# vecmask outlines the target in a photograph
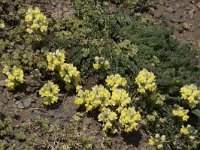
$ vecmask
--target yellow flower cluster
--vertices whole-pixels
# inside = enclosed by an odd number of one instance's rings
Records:
[[[94,69],[99,70],[97,69],[103,68],[107,69],[106,70],[110,68],[110,66],[109,61],[104,58],[105,57],[100,57],[96,56],[95,59],[95,63],[93,63],[93,65]]]
[[[180,130],[180,133],[184,135],[189,135],[190,131],[191,125],[187,125],[187,127],[184,127],[183,124]]]
[[[111,99],[110,99],[106,102],[105,103],[106,106],[118,106],[118,107],[117,111],[120,112],[122,108],[123,108],[129,104],[131,103],[131,99],[129,95],[126,91],[127,90],[121,89],[117,89],[113,88],[112,90],[112,94]]]
[[[136,128],[138,124],[137,122],[141,120],[141,116],[139,112],[136,112],[135,108],[125,108],[123,109],[122,109],[120,113],[119,122],[123,127],[125,132],[130,132],[135,129],[136,129]]]
[[[148,91],[152,92],[156,91],[157,85],[156,87],[155,79],[155,75],[151,72],[150,72],[146,69],[142,69],[144,70],[141,70],[135,80],[136,84],[140,87],[138,87],[138,92],[142,94],[146,93],[146,91]]]
[[[27,27],[26,31],[30,34],[31,34],[37,31],[44,32],[46,32],[48,27],[48,22],[46,16],[42,13],[38,7],[33,8],[35,9],[29,8],[28,10],[25,17],[25,22],[27,23]]]
[[[180,130],[181,135],[184,135],[187,139],[188,141],[192,142],[193,145],[195,145],[199,143],[198,138],[198,130],[195,130],[192,126],[188,124],[186,127],[182,125],[181,129]]]
[[[178,105],[174,105],[175,108],[172,113],[173,113],[174,116],[181,117],[183,121],[187,121],[189,118],[190,117],[186,114],[190,111],[186,109],[185,109],[182,107]]]
[[[60,92],[59,86],[55,84],[51,81],[48,81],[39,91],[39,93],[41,97],[45,97],[43,100],[43,104],[46,105],[50,105],[56,103],[58,101],[58,97],[54,95],[58,94],[59,90]]]
[[[8,66],[5,66],[3,69],[3,73],[7,76],[6,83],[7,88],[11,90],[15,88],[15,85],[16,87],[19,83],[23,83],[24,81],[24,74],[23,70],[15,66],[12,68]]]
[[[138,124],[138,121],[141,120],[141,115],[132,108],[128,107],[128,103],[129,105],[131,103],[131,99],[127,91],[121,88],[118,88],[119,85],[125,86],[126,84],[126,80],[119,75],[112,75],[107,78],[109,80],[108,85],[110,85],[110,91],[105,88],[105,87],[101,85],[97,85],[93,87],[91,91],[89,90],[82,91],[82,90],[79,91],[75,100],[75,104],[80,105],[84,105],[86,109],[86,112],[91,111],[97,109],[101,112],[100,113],[98,117],[99,121],[103,122],[103,130],[106,131],[112,131],[110,132],[115,133],[118,131],[114,124],[118,121],[122,126],[125,132],[129,132],[136,128]],[[112,81],[112,78],[116,79],[120,79],[115,81]],[[119,121],[118,119],[118,114],[120,117]]]
[[[86,108],[86,112],[91,111],[101,106],[101,107],[105,105],[103,104],[110,99],[110,94],[111,96],[110,92],[103,86],[101,85],[97,85],[93,87],[91,91],[87,90],[84,91],[80,90],[77,95],[77,98],[75,100],[75,104],[80,105],[84,104]]]
[[[103,129],[101,130],[106,131],[111,130],[113,134],[118,132],[117,131],[117,130],[115,126],[113,126],[113,125],[117,119],[118,118],[116,113],[112,111],[108,108],[104,108],[100,114],[98,116],[98,120],[102,122],[103,122]]]
[[[166,140],[166,136],[164,135],[159,136],[161,135],[159,134],[155,134],[155,137],[152,137],[152,135],[149,139],[149,143],[148,141],[149,145],[153,145],[156,146],[157,149],[163,149],[164,147],[164,145],[162,144],[164,144]]]
[[[65,59],[65,57],[64,53],[60,52],[60,50],[56,50],[55,52],[51,52],[47,53],[46,57],[48,64],[48,69],[52,71],[54,71],[54,70],[59,68],[60,65],[64,63]]]
[[[111,87],[116,88],[120,86],[124,86],[122,87],[126,86],[127,82],[125,78],[121,77],[121,75],[117,74],[113,75],[111,75],[107,77],[106,81],[107,85]]]
[[[77,69],[77,68],[73,66],[73,64],[64,63],[65,59],[65,55],[60,50],[56,50],[56,52],[51,52],[47,53],[47,56],[46,56],[48,64],[48,69],[52,71],[57,70],[59,73],[60,77],[64,80],[65,84],[65,89],[68,90],[70,89],[70,85],[73,84],[76,88],[76,89],[78,92],[81,88],[81,86],[79,86],[80,78],[80,73]]]
[[[181,94],[181,98],[185,100],[186,100],[190,107],[191,108],[195,108],[199,101],[198,101],[200,98],[200,90],[198,90],[197,86],[193,84],[189,85],[187,85],[183,86],[180,90]]]
[[[80,78],[80,73],[77,69],[77,68],[73,66],[73,64],[64,63],[60,65],[59,74],[64,81],[65,83],[65,89],[68,91],[70,88],[70,83],[74,85],[75,86],[77,91],[79,91],[79,88],[81,88],[81,86],[79,86]]]
[[[1,22],[0,20],[0,29],[4,29],[5,27],[5,26],[4,22]]]

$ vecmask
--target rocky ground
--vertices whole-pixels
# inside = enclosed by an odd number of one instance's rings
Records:
[[[48,119],[50,122],[50,124],[58,124],[60,127],[62,129],[72,123],[72,120],[76,117],[78,111],[79,123],[74,131],[67,131],[68,138],[72,135],[76,136],[77,140],[77,144],[83,135],[87,138],[92,137],[92,141],[88,141],[95,145],[99,145],[99,149],[118,149],[122,150],[129,149],[139,149],[143,150],[147,149],[149,150],[152,148],[148,146],[146,134],[145,130],[140,133],[134,133],[128,136],[126,135],[121,135],[114,137],[108,137],[101,131],[101,127],[97,120],[93,119],[92,115],[88,115],[84,114],[80,115],[82,112],[78,107],[73,104],[74,97],[63,94],[60,95],[61,103],[54,107],[44,107],[38,95],[37,90],[41,87],[40,83],[36,82],[29,77],[26,77],[28,80],[27,86],[22,87],[12,93],[8,91],[5,87],[4,79],[2,76],[2,68],[0,68],[0,106],[1,114],[12,117],[12,122],[11,127],[13,130],[14,135],[8,140],[14,145],[20,145],[21,140],[16,140],[16,136],[15,133],[19,132],[19,128],[22,123],[26,123],[31,122],[35,116],[39,116],[43,119]],[[191,43],[200,49],[200,2],[193,0],[155,0],[154,2],[155,6],[151,8],[151,13],[153,17],[156,24],[169,26],[173,29],[175,37],[180,41],[184,43]],[[38,5],[42,6],[43,10],[45,11],[55,19],[59,19],[73,15],[74,11],[69,1],[41,1]],[[91,78],[85,87],[88,88],[95,84],[95,80]],[[76,149],[82,149],[84,141],[81,141],[81,145],[76,145]],[[30,5],[34,3],[34,1],[27,1]],[[33,131],[29,131],[29,133],[34,133],[34,129]],[[41,136],[41,140],[46,137]],[[53,143],[50,140],[49,143]]]
[[[191,43],[191,44],[196,46],[196,47],[200,48],[200,29],[199,31],[200,25],[200,1],[198,0],[155,0],[155,3],[154,8],[151,9],[154,20],[157,24],[162,25],[166,25],[172,28],[174,33],[174,35],[180,42],[185,43]]]

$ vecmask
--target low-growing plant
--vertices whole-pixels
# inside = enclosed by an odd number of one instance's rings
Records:
[[[99,111],[98,120],[103,123],[103,131],[111,132],[111,133],[115,134],[119,132],[119,130],[123,130],[126,132],[130,132],[137,129],[138,122],[141,120],[141,116],[139,112],[138,112],[132,107],[128,107],[131,102],[131,98],[125,89],[124,89],[120,87],[126,86],[127,81],[118,74],[117,74],[115,75],[108,76],[106,80],[107,84],[110,88],[111,89],[106,89],[105,87],[101,85],[97,85],[93,87],[91,91],[87,90],[84,91],[80,90],[77,95],[77,97],[75,100],[75,104],[80,105],[84,105],[86,109],[86,113],[90,111],[95,110]],[[120,129],[120,125],[121,127],[123,129]]]
[[[53,53],[51,52],[47,53],[48,69],[52,71],[57,70],[59,74],[62,79],[65,83],[65,89],[68,91],[73,88],[71,86],[77,87],[76,88],[77,91],[81,89],[81,86],[79,85],[80,79],[80,73],[77,69],[77,68],[73,66],[73,64],[64,63],[65,59],[65,57],[64,53],[63,53],[58,50],[55,50],[57,51]]]
[[[9,117],[5,118],[0,118],[0,138],[4,138],[6,136],[11,136],[13,129],[11,125],[12,121],[11,118],[7,118]]]
[[[43,14],[39,7],[31,7],[27,10],[22,8],[10,11],[3,11],[3,15],[0,16],[0,29],[2,33],[0,43],[0,49],[1,63],[4,67],[3,73],[7,76],[6,83],[8,89],[13,89],[20,84],[24,82],[24,72],[42,80],[50,80],[39,90],[39,94],[44,97],[43,104],[50,105],[58,101],[58,93],[62,88],[62,81],[65,85],[66,92],[75,91],[78,93],[75,100],[76,104],[84,107],[87,112],[95,112],[99,122],[102,122],[103,131],[114,133],[125,132],[129,133],[133,131],[145,128],[149,134],[149,144],[159,149],[199,149],[199,126],[200,122],[198,116],[200,116],[199,103],[200,93],[197,84],[200,78],[200,72],[197,66],[198,61],[196,57],[196,51],[188,45],[181,45],[171,36],[172,32],[168,27],[159,27],[150,21],[135,13],[141,9],[142,5],[146,5],[150,1],[128,0],[115,0],[114,4],[116,7],[116,11],[110,11],[108,1],[81,0],[74,0],[72,4],[76,12],[72,17],[60,19],[60,21],[51,19],[47,14]],[[74,144],[78,137],[67,136],[60,128],[42,120],[41,118],[37,118],[30,126],[39,130],[47,137],[44,143],[41,139],[39,131],[28,137],[26,132],[15,135],[19,140],[23,140],[27,137],[26,141],[30,143],[35,143],[34,148],[50,148],[49,142],[56,141],[60,142],[59,148],[64,149],[70,148],[73,149],[92,149],[96,146],[90,143],[93,140],[86,136],[81,136],[81,146]],[[84,80],[86,83],[88,77],[93,75],[97,76],[98,84],[94,86],[91,90],[85,89],[79,84]],[[0,127],[0,137],[9,136],[11,129],[6,120],[2,120]],[[1,1],[2,8],[10,7],[9,2]],[[74,123],[73,128],[79,124],[80,117],[78,121]],[[22,150],[27,146],[21,145]],[[51,52],[48,50],[56,50]],[[195,123],[192,119],[196,119]],[[20,6],[23,6],[20,1]]]
[[[59,98],[56,96],[60,90],[58,85],[54,84],[52,81],[48,81],[39,91],[40,96],[43,97],[44,97],[43,102],[44,105],[49,105],[53,104],[57,102]]]
[[[5,66],[3,69],[3,73],[7,76],[7,79],[4,81],[6,81],[6,85],[8,89],[12,90],[19,84],[23,83],[24,81],[24,74],[23,70],[15,66],[13,68],[9,66]]]

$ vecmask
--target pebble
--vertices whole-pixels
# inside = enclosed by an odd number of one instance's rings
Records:
[[[5,87],[6,86],[5,81],[6,80],[0,80],[0,87]]]
[[[3,12],[3,9],[0,5],[0,12]]]
[[[23,102],[24,108],[29,108],[31,105],[32,99],[30,98],[26,98],[28,99],[24,99]]]
[[[4,88],[2,87],[0,87],[0,93],[2,93]]]
[[[199,2],[196,4],[197,8],[199,8],[200,10],[200,2]]]
[[[13,95],[16,100],[20,100],[24,98],[23,97],[25,96],[25,93],[17,93]]]
[[[24,106],[20,101],[17,106],[18,106],[19,109],[24,109]]]
[[[169,13],[174,13],[175,12],[173,8],[169,5],[165,7],[165,11]]]
[[[195,9],[191,9],[189,12],[190,19],[193,19],[194,18],[194,14],[196,10]]]
[[[183,22],[182,18],[182,14],[178,12],[177,12],[174,14],[167,18],[169,19],[169,20],[176,23],[180,23]]]
[[[40,115],[42,113],[38,110],[33,110],[33,114],[36,115]]]
[[[3,110],[4,106],[4,105],[0,100],[0,110]],[[1,112],[0,111],[0,113],[1,113]]]

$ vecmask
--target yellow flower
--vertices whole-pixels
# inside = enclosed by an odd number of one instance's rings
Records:
[[[40,27],[40,31],[42,32],[46,32],[48,27],[43,25],[43,26]]]
[[[107,59],[104,63],[105,68],[108,69],[110,68],[110,65],[108,60]]]
[[[141,116],[138,112],[134,117],[135,120],[140,120],[141,118]]]
[[[33,23],[31,27],[33,29],[38,29],[40,27],[39,24],[35,23]]]
[[[193,84],[189,85],[187,85],[183,86],[180,90],[181,96],[182,99],[186,100],[186,101],[189,105],[191,108],[195,108],[198,103],[199,103],[198,99],[200,98],[200,90],[198,90],[197,86]]]
[[[32,19],[32,15],[26,15],[25,20],[27,22],[28,22],[32,21],[33,17]]]
[[[189,130],[183,126],[182,127],[180,130],[180,133],[186,135],[190,134],[189,133]]]
[[[189,117],[188,115],[183,115],[182,119],[184,120],[182,121],[186,121],[190,118]]]
[[[77,86],[76,87],[76,92],[79,92],[82,88],[83,87],[79,85]]]
[[[36,20],[42,20],[43,19],[43,15],[39,13],[35,16]]]
[[[75,100],[75,104],[80,105],[82,105],[84,101],[83,98],[78,98],[76,99]]]
[[[125,132],[130,132],[135,129],[136,129],[138,123],[136,122],[140,120],[141,120],[139,112],[136,112],[134,108],[125,108],[121,110],[121,114],[119,119],[119,123],[121,124],[124,129]]]
[[[144,69],[140,71],[138,75],[135,79],[135,81],[138,86],[138,92],[142,94],[144,94],[147,90],[151,92],[154,92],[155,91],[157,87],[155,81],[155,77],[153,73],[148,71],[149,70]]]
[[[154,145],[155,142],[154,141],[153,137],[150,137],[149,142],[148,140],[149,145]]]
[[[111,122],[107,122],[105,125],[106,130],[107,128],[111,128],[112,126]]]
[[[145,89],[143,88],[138,88],[137,91],[142,94],[146,93],[145,92]]]
[[[111,88],[116,88],[120,86],[126,86],[127,82],[125,78],[121,77],[121,75],[117,74],[108,76],[107,75],[106,82]]]
[[[91,106],[93,105],[89,105],[87,106],[86,107],[86,112],[91,111],[93,107]]]
[[[7,88],[12,90],[14,87],[15,86],[14,82],[7,80],[6,79],[6,84]]]
[[[24,75],[23,70],[15,66],[12,68],[8,66],[5,66],[3,69],[3,73],[7,75],[6,84],[7,88],[11,90],[14,89],[15,86],[17,86],[17,84],[25,82],[24,81]]]
[[[35,14],[37,14],[41,13],[40,9],[37,7],[36,6],[34,10],[31,11]]]
[[[61,90],[59,89],[58,85],[54,84],[52,81],[48,81],[39,91],[39,93],[41,97],[45,97],[43,100],[43,104],[45,105],[49,105],[53,104],[58,101],[58,97],[54,95],[56,94]]]
[[[2,21],[0,24],[0,29],[4,29],[5,27],[5,25]]]
[[[58,97],[54,96],[52,96],[51,101],[52,105],[53,104],[58,101]]]
[[[27,32],[30,34],[33,33],[33,30],[29,28],[27,28],[26,31]]]
[[[172,112],[174,116],[176,116],[181,117],[183,121],[187,121],[189,118],[190,117],[186,114],[190,111],[186,109],[183,109],[185,108],[178,106],[180,105],[175,105],[175,108]]]
[[[163,144],[158,144],[157,147],[158,149],[162,149],[163,148]]]
[[[8,75],[8,80],[12,80],[11,81],[15,79],[15,76],[11,74]]]
[[[26,14],[25,19],[26,24],[27,22],[27,27],[26,31],[30,34],[33,33],[37,34],[37,32],[34,32],[40,30],[42,32],[46,32],[48,27],[48,22],[45,20],[47,20],[43,13],[41,13],[40,9],[37,7],[34,8],[36,9],[29,8]],[[41,38],[36,38],[36,40],[38,40]]]
[[[108,114],[108,118],[112,121],[117,119],[117,114],[114,112],[112,112]]]
[[[96,63],[93,64],[94,69],[98,70],[100,68],[100,64]]]
[[[55,86],[52,88],[52,92],[55,94],[59,92],[61,90],[57,87],[59,86]]]

